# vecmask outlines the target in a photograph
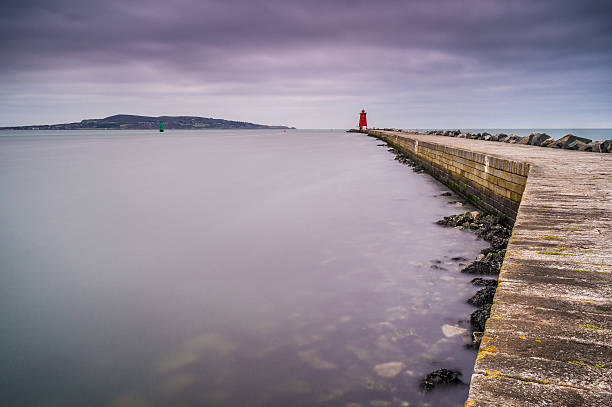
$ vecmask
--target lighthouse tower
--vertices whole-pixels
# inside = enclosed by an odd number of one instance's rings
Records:
[[[360,113],[359,124],[359,128],[360,130],[365,129],[367,129],[367,124],[366,113],[364,109],[362,109],[362,111]]]

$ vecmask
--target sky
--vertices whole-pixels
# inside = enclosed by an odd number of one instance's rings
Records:
[[[412,128],[612,128],[612,2],[608,0],[303,0],[103,0],[4,0],[0,17],[0,126],[63,123],[118,114],[167,115],[192,115],[307,128],[347,128],[356,126],[360,109],[366,108],[370,126]]]

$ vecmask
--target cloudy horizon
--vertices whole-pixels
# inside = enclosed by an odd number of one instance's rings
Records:
[[[0,69],[0,126],[71,122],[117,114],[164,115],[192,115],[302,128],[343,128],[355,126],[360,108],[366,108],[371,125],[383,127],[429,128],[612,128],[612,6],[608,1],[526,0],[513,1],[387,0],[377,2],[355,1],[236,0],[127,2],[121,1],[62,0],[51,2],[10,0],[1,16],[0,41],[4,59]]]

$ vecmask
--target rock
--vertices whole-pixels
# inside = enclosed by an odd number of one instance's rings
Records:
[[[338,367],[335,363],[324,360],[317,355],[314,350],[306,350],[298,352],[298,355],[302,361],[315,369],[322,370],[326,370],[335,369]]]
[[[542,145],[542,143],[550,139],[551,139],[551,137],[544,133],[538,133],[534,132],[527,136],[522,138],[519,142],[521,144],[533,145],[538,146]]]
[[[567,135],[563,137],[556,141],[555,146],[558,148],[567,148],[567,146],[571,143],[575,141],[579,141],[582,143],[587,144],[591,142],[593,140],[589,139],[575,136],[572,134],[567,134]]]
[[[473,339],[473,343],[479,345],[481,342],[483,335],[484,337],[484,332],[474,332],[472,333]]]
[[[521,138],[515,134],[511,134],[500,140],[507,143],[517,143]]]
[[[477,260],[465,268],[461,270],[462,273],[479,274],[485,274],[490,275],[499,274],[499,269],[485,259],[481,260]]]
[[[501,142],[505,138],[509,135],[502,133],[497,133],[495,136],[495,141]]]
[[[604,141],[593,141],[593,142],[586,144],[582,150],[582,151],[597,152],[602,152],[601,150],[601,146],[603,142]]]
[[[496,287],[485,287],[474,294],[467,302],[472,305],[481,306],[487,304],[491,304],[495,295]]]
[[[612,139],[610,139],[602,142],[602,143],[600,146],[600,151],[603,153],[612,153]]]
[[[552,138],[550,138],[546,140],[540,145],[543,147],[552,147],[556,142],[557,141]]]
[[[458,201],[459,202],[455,202],[455,206],[460,207],[464,206],[463,205],[463,203]]]
[[[391,362],[383,363],[377,365],[373,367],[374,372],[380,376],[387,378],[392,378],[397,376],[407,366],[403,362],[399,361],[395,361]]]
[[[448,197],[452,196],[452,193],[450,192],[445,192],[441,194],[438,196],[443,196]]]
[[[471,283],[476,286],[492,287],[496,287],[497,285],[497,280],[491,279],[487,279],[479,277],[478,277],[471,280]]]
[[[570,150],[579,150],[583,148],[583,147],[587,144],[579,140],[575,140],[571,142],[566,144],[565,144],[564,148]]]
[[[474,331],[484,332],[486,322],[490,316],[491,304],[485,304],[480,308],[474,311],[470,316],[470,323]]]
[[[449,338],[457,336],[464,335],[468,331],[464,328],[447,324],[444,324],[441,328],[442,331],[445,337]]]
[[[465,133],[461,133],[456,137],[461,138],[467,138],[467,134]]]
[[[472,217],[473,222],[474,221],[478,221],[477,220],[480,215],[480,212],[476,211],[473,211],[469,212]]]
[[[420,385],[421,391],[428,392],[432,390],[436,387],[442,385],[454,385],[463,384],[460,379],[461,373],[457,371],[454,371],[446,369],[439,369],[427,375]]]

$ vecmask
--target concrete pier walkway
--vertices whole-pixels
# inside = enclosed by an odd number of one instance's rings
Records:
[[[508,246],[491,312],[477,359],[466,406],[521,406],[612,406],[612,154],[582,152],[459,138],[376,131],[377,136],[407,139],[418,146],[427,143],[480,153],[487,156],[529,164],[528,176],[516,216],[515,226]]]

